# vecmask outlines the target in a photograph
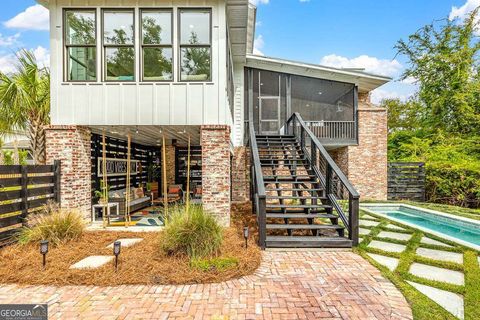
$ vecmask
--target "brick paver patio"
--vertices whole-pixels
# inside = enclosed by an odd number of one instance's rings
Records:
[[[381,276],[380,272],[359,256],[349,251],[331,252],[280,252],[266,251],[260,269],[253,275],[219,284],[169,286],[155,285],[145,285],[110,287],[80,286],[69,287],[0,285],[0,303],[49,303],[49,319],[245,319],[412,319],[411,311],[406,301],[399,291],[391,283]]]

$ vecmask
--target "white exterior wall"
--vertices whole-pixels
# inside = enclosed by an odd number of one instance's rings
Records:
[[[51,82],[51,120],[53,125],[174,125],[233,124],[226,94],[226,36],[227,30],[224,0],[50,0]],[[140,83],[140,67],[139,63],[140,45],[138,34],[139,8],[158,7],[173,8],[173,49],[175,82]],[[212,8],[212,73],[210,82],[178,82],[178,64],[177,9],[186,7]],[[116,8],[135,8],[136,34],[135,48],[136,52],[136,82],[101,83],[103,50],[101,40],[101,8]],[[76,8],[87,7],[97,9],[97,83],[71,83],[64,80],[63,8]]]
[[[244,64],[238,64],[234,64],[234,88],[235,86],[234,95],[234,124],[232,128],[232,133],[234,146],[243,146],[244,130],[245,113],[244,108],[245,108],[244,99]]]

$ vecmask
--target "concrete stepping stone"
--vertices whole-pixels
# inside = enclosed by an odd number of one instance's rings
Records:
[[[452,247],[452,246],[436,240],[429,238],[425,236],[421,238],[421,243],[433,245],[443,246],[448,247]]]
[[[378,218],[372,216],[367,214],[366,214],[362,216],[361,219],[365,218],[366,219],[371,219],[377,221],[378,221]]]
[[[407,234],[392,232],[386,231],[382,231],[376,236],[378,237],[394,239],[398,240],[409,241],[412,236],[411,234]]]
[[[464,301],[462,296],[451,292],[428,286],[409,281],[406,281],[411,285],[423,294],[438,304],[443,308],[459,319],[464,319]]]
[[[142,239],[144,238],[125,238],[116,240],[121,242],[121,247],[129,247],[134,245],[144,240]],[[108,248],[112,248],[113,250],[114,243],[111,243],[111,244],[106,247]]]
[[[368,246],[369,247],[379,249],[388,252],[394,252],[398,253],[403,252],[406,248],[406,246],[404,245],[397,244],[386,242],[376,240],[372,240]]]
[[[410,268],[409,272],[413,275],[427,279],[437,281],[448,283],[456,285],[464,285],[464,276],[462,272],[432,266],[418,263],[413,263]]]
[[[368,235],[371,231],[370,229],[360,228],[359,229],[359,234],[362,235]]]
[[[387,228],[396,230],[400,230],[404,231],[407,229],[391,224],[386,225]]]
[[[418,248],[416,252],[417,255],[435,260],[437,260],[457,263],[462,264],[463,262],[463,254],[453,252],[449,252],[440,250],[429,249],[425,248]]]
[[[399,259],[394,258],[376,254],[371,253],[367,253],[370,257],[380,264],[386,267],[391,271],[393,271],[397,268],[399,261]]]
[[[70,269],[91,269],[98,268],[113,260],[115,258],[112,256],[89,256],[70,266]]]
[[[372,226],[372,227],[376,226],[381,222],[375,221],[373,221],[360,219],[359,223],[361,227],[362,226]]]

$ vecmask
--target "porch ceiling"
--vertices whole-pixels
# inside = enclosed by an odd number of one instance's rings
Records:
[[[200,145],[200,126],[110,126],[104,125],[106,126],[91,126],[92,133],[101,134],[104,132],[108,136],[120,139],[126,140],[129,132],[131,133],[132,141],[139,144],[150,146],[160,146],[162,143],[162,138],[164,134],[168,146],[172,143],[172,139],[176,139],[178,145],[188,145],[188,137],[190,136],[192,145]]]

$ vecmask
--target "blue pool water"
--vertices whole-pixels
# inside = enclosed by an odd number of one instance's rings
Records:
[[[434,214],[420,210],[415,210],[410,208],[404,207],[391,208],[377,207],[368,207],[369,210],[384,214],[389,217],[437,232],[470,243],[480,246],[480,225],[474,224],[467,221],[458,220],[453,217],[452,218]]]

